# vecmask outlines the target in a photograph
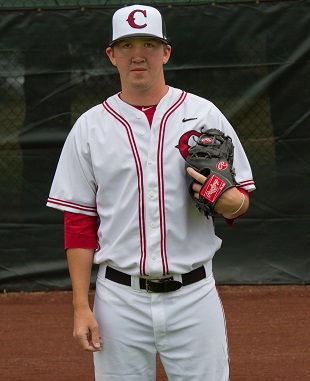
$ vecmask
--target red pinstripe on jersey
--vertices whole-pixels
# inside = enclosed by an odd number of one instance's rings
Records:
[[[93,207],[75,203],[50,197],[48,197],[48,202],[52,204],[63,206],[82,211],[86,212],[90,212],[97,213],[96,207]]]
[[[135,162],[137,175],[138,185],[138,204],[139,216],[140,238],[140,250],[141,254],[140,259],[140,275],[146,275],[145,264],[146,266],[146,236],[145,227],[144,204],[144,194],[143,173],[142,166],[137,146],[136,145],[133,132],[131,127],[129,123],[119,114],[105,101],[103,104],[103,106],[109,114],[110,114],[122,124],[126,130],[128,138],[132,151]]]
[[[236,186],[238,187],[243,188],[249,187],[247,186],[251,186],[251,188],[254,184],[254,181],[252,180],[248,180],[244,181],[242,181],[238,184],[241,184]]]
[[[158,154],[157,158],[158,174],[158,183],[159,205],[160,222],[161,244],[161,254],[163,270],[163,274],[165,275],[169,273],[168,261],[166,249],[166,222],[165,211],[164,188],[164,174],[163,161],[164,139],[165,131],[168,119],[181,105],[184,101],[187,95],[187,92],[182,91],[181,95],[175,104],[170,108],[166,112],[163,117],[161,121],[159,134],[158,145]]]

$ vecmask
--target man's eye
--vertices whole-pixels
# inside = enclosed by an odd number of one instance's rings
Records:
[[[131,46],[131,44],[129,43],[123,43],[119,46],[122,48],[130,48]]]

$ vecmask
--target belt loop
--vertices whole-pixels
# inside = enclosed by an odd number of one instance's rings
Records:
[[[206,280],[212,273],[212,262],[211,260],[209,261],[208,262],[204,264],[206,275]]]
[[[173,278],[174,280],[182,283],[182,275],[180,274],[173,274]]]
[[[101,263],[99,266],[99,267],[98,271],[97,276],[101,276],[100,277],[105,279],[106,278],[106,274],[107,264],[105,263]]]
[[[140,278],[136,276],[131,276],[131,285],[132,289],[136,290],[141,291],[140,286]]]

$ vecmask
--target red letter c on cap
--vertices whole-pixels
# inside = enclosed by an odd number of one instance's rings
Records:
[[[135,23],[135,19],[134,17],[136,12],[140,12],[141,13],[146,17],[146,10],[133,10],[129,15],[127,20],[126,20],[132,28],[135,28],[140,29],[146,27],[147,25],[146,23],[142,25],[139,25]]]

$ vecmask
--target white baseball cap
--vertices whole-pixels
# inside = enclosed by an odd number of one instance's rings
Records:
[[[166,28],[161,13],[155,8],[143,5],[133,5],[131,6],[127,6],[120,9],[115,12],[112,19],[112,39],[108,45],[110,46],[120,40],[133,37],[153,37],[159,39],[167,44]]]

